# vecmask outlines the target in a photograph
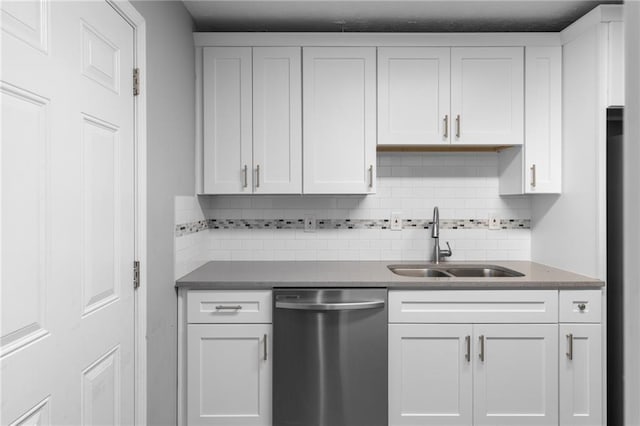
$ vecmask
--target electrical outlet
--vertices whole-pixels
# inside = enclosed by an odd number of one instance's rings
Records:
[[[391,213],[391,220],[390,218],[391,224],[390,229],[393,230],[398,230],[396,231],[402,230],[402,214],[399,212],[395,212]]]
[[[491,214],[489,217],[489,229],[492,230],[497,230],[501,229],[501,224],[499,216],[495,214]]]
[[[305,215],[304,218],[304,232],[315,232],[316,230],[316,220],[315,215]]]

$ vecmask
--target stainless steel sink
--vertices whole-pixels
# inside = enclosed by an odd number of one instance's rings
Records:
[[[403,264],[399,265],[388,265],[388,268],[394,273],[398,275],[406,276],[411,277],[451,277],[451,275],[447,273],[440,269],[436,269],[423,265],[406,265]]]
[[[398,275],[412,277],[451,277],[480,278],[486,277],[491,278],[520,277],[525,275],[514,270],[495,265],[461,264],[445,264],[406,264],[388,265],[388,268],[394,273]]]
[[[494,277],[498,278],[503,277],[521,277],[525,274],[506,268],[493,265],[458,265],[454,266],[451,266],[446,269],[447,272],[456,277]]]

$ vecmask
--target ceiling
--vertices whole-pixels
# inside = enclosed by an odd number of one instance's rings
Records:
[[[229,0],[225,1],[209,0],[183,0],[195,22],[197,31],[290,32],[514,32],[560,31],[595,7],[600,4],[621,4],[623,0],[495,0],[491,1],[469,0],[430,1],[426,0],[328,0],[324,1],[310,0]]]

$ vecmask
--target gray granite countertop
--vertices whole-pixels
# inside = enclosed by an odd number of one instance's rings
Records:
[[[394,274],[386,266],[392,264],[419,264],[419,262],[379,261],[211,261],[176,281],[176,286],[197,289],[269,289],[277,287],[382,287],[397,289],[561,289],[599,288],[605,285],[602,281],[537,263],[524,261],[450,262],[457,264],[489,264],[508,268],[523,273],[524,277],[496,278],[477,278],[449,277],[443,278],[405,277]]]

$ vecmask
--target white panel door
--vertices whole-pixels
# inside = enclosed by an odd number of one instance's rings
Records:
[[[303,50],[303,133],[304,143],[303,160],[304,194],[339,193],[365,194],[375,192],[376,137],[376,49],[372,47],[310,47]]]
[[[204,145],[203,149],[204,163],[204,192],[210,194],[228,194],[251,193],[253,185],[252,160],[252,82],[251,47],[204,47],[203,52],[203,128]]]
[[[238,425],[267,426],[271,425],[271,380],[272,369],[271,346],[272,324],[256,324],[200,325],[190,324],[187,329],[187,413],[189,426],[204,425],[220,425],[225,426]]]
[[[302,193],[302,143],[301,52],[299,47],[255,47],[253,51],[253,164],[255,176],[254,183],[254,192],[263,194],[286,193]]]
[[[1,206],[2,334],[1,339],[2,397],[1,424],[75,425],[126,425],[134,423],[134,298],[132,266],[134,258],[134,107],[132,81],[134,33],[132,28],[107,2],[2,2],[2,143]]]
[[[477,324],[473,326],[475,339],[474,384],[474,425],[541,425],[558,425],[558,359],[557,355],[558,341],[557,336],[558,324]]]
[[[560,425],[579,425],[584,426],[589,425],[594,426],[603,424],[602,399],[602,332],[600,324],[560,324],[560,331],[560,414]]]
[[[526,47],[526,54],[526,127],[524,151],[524,176],[524,193],[561,193],[562,141],[562,54],[560,46],[546,46],[544,47]]]
[[[428,324],[389,324],[389,425],[472,425],[472,378],[471,345],[472,325]]]
[[[522,47],[463,47],[451,49],[451,95],[452,143],[470,145],[519,145],[523,143],[524,131],[524,64]]]
[[[429,144],[450,144],[450,47],[380,47],[378,51],[378,144],[398,144],[402,145]]]

